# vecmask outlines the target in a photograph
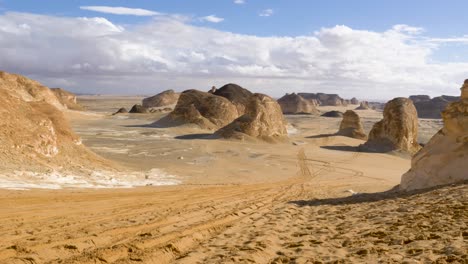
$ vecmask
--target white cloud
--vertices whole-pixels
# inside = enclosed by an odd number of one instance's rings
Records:
[[[259,16],[264,17],[269,17],[273,15],[274,14],[274,10],[272,9],[264,9],[266,10],[262,10],[259,14]]]
[[[208,15],[210,16],[201,17],[200,20],[214,23],[219,23],[225,20],[224,19],[224,18],[217,17],[216,15]]]
[[[93,11],[97,12],[104,13],[119,15],[125,15],[144,16],[150,16],[161,15],[161,13],[149,10],[137,8],[118,7],[104,6],[80,6],[80,9],[85,10]]]
[[[244,4],[245,2],[245,0],[234,0],[234,3],[237,4]]]
[[[416,34],[400,27],[394,27],[382,32],[352,29],[344,25],[321,29],[309,36],[287,37],[260,37],[227,32],[191,25],[189,21],[168,16],[157,17],[143,24],[125,27],[115,24],[104,18],[80,18],[60,17],[22,13],[5,13],[0,16],[0,69],[30,76],[44,82],[50,86],[71,84],[67,89],[89,93],[129,93],[148,94],[171,88],[179,90],[191,88],[207,90],[213,85],[217,86],[230,82],[236,82],[255,91],[262,92],[278,97],[286,92],[301,91],[338,93],[345,97],[372,98],[388,98],[413,94],[458,94],[462,81],[468,77],[468,58],[461,62],[434,62],[432,56],[440,46],[447,42],[459,40],[461,45],[465,45],[463,36],[449,39],[435,39],[424,35],[421,30]]]

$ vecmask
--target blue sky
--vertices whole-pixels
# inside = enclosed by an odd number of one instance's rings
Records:
[[[30,75],[50,85],[68,85],[73,90],[109,92],[110,87],[118,86],[118,93],[148,93],[165,88],[184,89],[195,83],[201,86],[223,82],[238,81],[264,92],[270,92],[276,96],[295,89],[310,90],[326,89],[334,92],[351,93],[338,86],[352,82],[352,91],[364,96],[388,98],[398,93],[456,94],[449,87],[462,82],[463,71],[459,69],[468,63],[468,28],[465,19],[468,1],[457,0],[449,1],[368,1],[254,0],[243,0],[241,5],[233,0],[173,0],[169,1],[141,0],[85,0],[0,0],[0,14],[11,28],[3,27],[4,34],[14,33],[21,45],[28,41],[23,33],[18,33],[16,27],[42,40],[33,58],[39,58],[44,53],[60,50],[64,56],[56,62],[71,69],[60,73],[60,69],[35,69],[31,66],[23,67],[12,57],[0,63],[0,68]],[[111,84],[107,79],[115,73],[130,80],[136,74],[151,83],[158,81],[162,86],[132,89],[117,84]],[[96,12],[96,5],[108,8],[123,7],[158,14],[145,16],[114,14],[107,12]],[[193,44],[189,38],[215,37],[229,40],[229,47],[223,47],[223,41]],[[439,71],[440,75],[424,87],[417,87],[418,80]],[[371,95],[359,87],[383,87]],[[128,49],[129,41],[138,52],[132,51],[133,57],[121,52]],[[203,45],[211,45],[218,55],[212,57]],[[256,54],[242,55],[242,49],[250,48],[257,50]],[[154,28],[156,35],[147,39],[147,28]],[[116,46],[104,48],[103,36]],[[2,29],[0,25],[0,52],[8,46],[1,40]],[[76,45],[74,50],[67,50],[61,43]],[[90,42],[99,43],[94,56]],[[102,31],[100,36],[89,34],[89,30]],[[145,65],[153,70],[132,70]],[[216,63],[221,63],[225,70],[218,72]],[[165,44],[178,40],[177,48]],[[112,64],[129,63],[126,69]],[[21,52],[17,54],[34,53],[34,48]],[[58,27],[53,23],[62,23],[70,28]],[[68,33],[77,31],[79,36],[70,37]],[[103,64],[92,59],[102,56]],[[83,25],[82,17],[92,19]],[[109,57],[110,50],[117,56],[113,58]],[[344,49],[344,56],[335,56]],[[367,64],[374,64],[375,73]],[[172,39],[167,31],[177,36]],[[361,51],[363,56],[353,57]],[[85,48],[83,42],[91,46]],[[295,52],[289,49],[296,46]],[[20,59],[27,61],[30,57]]]

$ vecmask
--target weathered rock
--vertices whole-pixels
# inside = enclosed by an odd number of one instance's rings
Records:
[[[128,113],[128,110],[125,108],[121,108],[114,113],[113,114],[113,115],[120,114]]]
[[[320,105],[327,106],[339,106],[343,105],[344,99],[339,96],[340,95],[334,94],[314,93],[298,93],[298,95],[302,96],[304,99],[309,100],[315,99]]]
[[[355,110],[366,110],[370,109],[369,104],[367,101],[362,101],[360,104]]]
[[[203,92],[196,90],[187,90],[182,93],[174,110],[168,116],[171,120],[182,124],[193,123],[204,129],[218,129],[230,123],[239,116],[236,106],[227,99],[223,97],[211,94],[207,92]]]
[[[428,95],[418,95],[416,96],[411,96],[409,97],[414,103],[418,113],[418,117],[423,118],[431,118],[438,119],[442,117],[441,112],[446,108],[449,103],[454,102],[460,100],[460,97],[452,96],[448,96],[442,95],[444,96],[435,97],[431,99]]]
[[[336,118],[343,117],[343,113],[342,112],[333,110],[333,111],[326,112],[320,116],[324,117],[331,117]]]
[[[275,100],[268,96],[263,94],[254,94],[246,105],[245,114],[238,118],[228,125],[218,130],[215,134],[224,138],[244,139],[258,139],[270,142],[282,141],[287,139],[287,131],[286,126],[287,124],[282,113],[281,107],[279,105]]]
[[[468,80],[465,80],[464,84],[461,89],[461,99],[457,102],[450,103],[442,114],[444,122],[444,127],[413,157],[411,169],[407,173],[402,176],[400,188],[404,190],[410,190],[427,188],[435,186],[455,183],[468,180],[468,96]]]
[[[250,98],[253,94],[248,90],[236,84],[227,84],[222,87],[218,89],[216,89],[213,93],[214,95],[221,96],[226,98],[235,105],[238,110],[239,115],[240,115],[244,114],[245,110],[245,108],[250,99]]]
[[[85,110],[82,106],[77,103],[77,99],[76,95],[61,88],[51,88],[51,90],[56,96],[61,104],[65,106],[67,108],[73,110]]]
[[[359,104],[359,100],[357,98],[353,97],[350,101],[350,103],[354,105],[358,105]]]
[[[156,95],[151,97],[145,98],[142,101],[142,106],[146,108],[158,107],[162,107],[176,104],[181,93],[177,93],[173,90],[166,90]]]
[[[129,112],[130,113],[147,113],[149,112],[147,108],[142,106],[143,105],[135,104],[131,109]]]
[[[426,101],[430,101],[431,99],[431,97],[427,95],[413,95],[409,97],[410,101],[411,99],[415,105],[417,103],[419,102]]]
[[[290,94],[287,94],[278,100],[278,102],[284,114],[318,114],[320,113],[316,108],[311,101],[307,100],[306,100],[300,96],[294,93]]]
[[[214,86],[212,86],[212,88],[207,92],[213,94],[217,91],[217,88]]]
[[[358,139],[367,140],[367,136],[364,131],[359,115],[355,112],[351,110],[348,110],[344,113],[342,123],[341,121],[339,132],[338,130],[337,135],[340,135]]]
[[[363,150],[377,152],[381,152],[400,151],[412,154],[416,153],[420,149],[420,145],[417,143],[418,131],[418,119],[416,109],[413,104],[412,101],[406,98],[395,98],[386,104],[383,115],[383,119],[375,124],[370,132],[368,141],[363,145],[360,146]]]

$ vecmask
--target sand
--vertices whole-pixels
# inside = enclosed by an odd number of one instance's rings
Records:
[[[394,155],[356,152],[354,148],[364,141],[331,135],[337,131],[341,119],[307,116],[288,116],[290,142],[278,144],[257,143],[206,139],[207,132],[193,127],[157,128],[146,127],[164,114],[151,114],[110,116],[114,109],[135,102],[121,99],[87,97],[86,106],[91,112],[84,113],[71,112],[67,114],[75,131],[81,136],[84,144],[102,156],[136,171],[158,170],[177,177],[179,185],[102,189],[64,188],[60,189],[0,190],[0,263],[379,263],[467,262],[468,185],[464,184],[409,194],[395,193],[392,189],[399,183],[401,175],[410,168],[410,158]],[[381,118],[381,113],[373,110],[358,111],[362,118],[366,132]],[[422,131],[428,134],[438,130],[437,120],[420,122]]]

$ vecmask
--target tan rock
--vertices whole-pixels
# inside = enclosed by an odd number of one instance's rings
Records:
[[[300,96],[294,93],[290,94],[287,94],[278,100],[278,102],[284,114],[320,114],[320,113],[312,102],[308,100],[306,100]]]
[[[450,103],[442,114],[444,122],[444,127],[413,157],[411,169],[407,173],[402,176],[400,188],[404,190],[413,190],[454,183],[468,180],[468,88],[468,81],[467,79],[461,89],[461,101]]]
[[[231,84],[227,84],[222,87],[218,89],[214,90],[213,94],[215,95],[224,97],[230,101],[235,105],[238,110],[239,115],[241,115],[245,113],[245,108],[253,94],[248,90],[236,84],[229,83]]]
[[[142,106],[146,108],[159,107],[163,107],[176,104],[179,98],[180,94],[181,93],[177,93],[173,90],[167,90],[151,97],[145,98],[142,101]]]
[[[218,129],[230,123],[239,116],[236,106],[227,99],[223,97],[214,95],[210,93],[196,90],[189,90],[182,92],[174,110],[167,116],[172,120],[181,124],[185,124],[190,123],[195,124],[204,129]]]
[[[355,105],[359,104],[359,100],[357,98],[353,97],[350,101],[351,104]]]
[[[340,135],[358,139],[367,140],[367,136],[364,131],[359,115],[355,112],[351,110],[348,110],[344,113],[342,123],[341,121],[339,132],[338,130],[337,135]]]
[[[275,100],[268,96],[263,94],[254,94],[250,99],[246,107],[244,115],[238,118],[228,125],[222,128],[215,133],[217,135],[226,138],[231,138],[244,140],[247,139],[258,139],[269,142],[274,142],[286,140],[287,138],[286,122],[282,113],[281,107],[279,105]]]
[[[416,153],[420,149],[420,145],[417,143],[418,133],[418,119],[416,109],[412,101],[406,98],[395,98],[386,104],[383,115],[384,115],[383,119],[375,124],[369,134],[369,138],[367,142],[361,146],[362,150],[377,152],[402,151],[412,154]]]
[[[364,101],[360,102],[360,105],[354,110],[365,110],[370,109],[369,103],[367,101]]]
[[[85,110],[82,106],[77,103],[77,99],[76,95],[61,88],[51,88],[51,90],[55,95],[58,98],[59,102],[67,108],[73,110]]]

